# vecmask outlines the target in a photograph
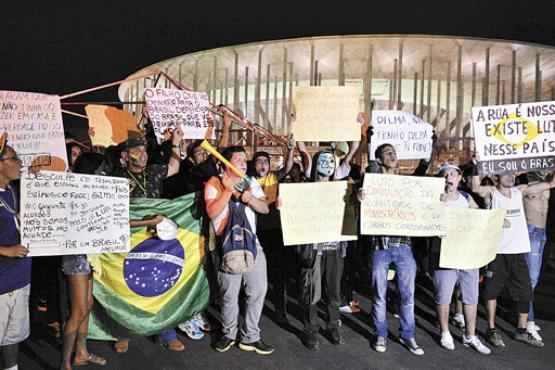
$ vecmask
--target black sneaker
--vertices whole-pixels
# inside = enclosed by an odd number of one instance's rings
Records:
[[[319,342],[318,337],[316,333],[312,331],[304,331],[302,335],[302,342],[305,346],[306,348],[310,350],[315,351],[319,350]]]
[[[219,352],[222,353],[227,351],[235,344],[235,340],[229,338],[225,336],[222,336],[214,345],[214,349]]]
[[[518,341],[523,342],[529,345],[536,347],[544,347],[544,342],[535,338],[528,332],[519,332],[518,329],[514,335],[514,339]]]
[[[494,327],[493,329],[488,329],[487,334],[487,339],[489,343],[498,348],[505,347],[505,344],[501,336]]]
[[[250,352],[253,351],[260,355],[269,355],[273,353],[274,352],[274,348],[270,345],[266,344],[261,340],[259,340],[259,341],[251,343],[241,343],[240,342],[239,347],[241,350]]]
[[[336,327],[332,327],[327,330],[327,334],[331,343],[335,345],[345,344],[344,343],[344,341],[338,328]]]

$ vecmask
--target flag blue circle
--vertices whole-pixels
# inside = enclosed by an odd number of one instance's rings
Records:
[[[144,241],[131,250],[125,258],[123,272],[125,281],[130,290],[139,295],[145,297],[154,297],[159,296],[165,293],[175,285],[181,276],[184,264],[184,248],[177,239],[165,241],[155,237]]]

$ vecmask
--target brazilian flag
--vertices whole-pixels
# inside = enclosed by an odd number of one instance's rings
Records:
[[[198,193],[183,196],[173,200],[159,199],[132,199],[130,206],[130,220],[138,220],[158,214],[171,219],[180,226],[176,239],[163,241],[159,239],[145,227],[131,229],[131,250],[127,253],[111,253],[89,256],[93,268],[95,308],[91,316],[89,328],[89,339],[110,340],[130,334],[145,335],[152,335],[173,327],[205,309],[209,300],[209,288],[203,265],[205,246],[205,239],[202,235],[202,219],[197,208],[202,202],[197,201]]]

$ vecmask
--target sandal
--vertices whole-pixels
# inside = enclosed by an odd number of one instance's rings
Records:
[[[73,366],[82,366],[90,364],[93,364],[101,366],[105,366],[107,363],[106,359],[100,356],[96,355],[92,353],[89,353],[89,355],[87,359],[83,361],[74,361],[72,365]]]
[[[129,344],[129,340],[125,339],[121,340],[115,341],[114,348],[117,353],[126,353],[128,350]]]
[[[185,345],[178,339],[174,339],[170,341],[163,344],[167,349],[176,352],[181,352],[185,350]]]

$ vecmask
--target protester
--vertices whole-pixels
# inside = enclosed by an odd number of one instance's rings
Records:
[[[455,346],[453,338],[449,330],[449,309],[455,287],[458,283],[461,291],[465,321],[465,333],[462,338],[464,346],[470,346],[480,353],[488,354],[492,351],[480,342],[476,334],[476,321],[479,290],[479,269],[448,269],[439,267],[439,252],[434,262],[435,263],[434,282],[436,293],[437,312],[441,330],[441,345],[448,350],[454,350]],[[458,166],[445,164],[439,170],[438,176],[446,178],[445,191],[441,199],[447,207],[456,208],[479,208],[469,194],[458,190],[462,177],[462,172]],[[439,238],[433,238],[434,241],[439,242]]]
[[[125,177],[129,179],[130,198],[160,198],[162,193],[163,182],[166,177],[175,175],[179,171],[180,163],[180,145],[183,135],[180,129],[176,129],[171,135],[172,153],[170,156],[168,165],[149,163],[149,157],[147,153],[147,143],[144,137],[140,135],[130,135],[121,152],[121,159],[125,166],[121,168],[116,168],[113,176]],[[183,351],[186,347],[177,337],[175,330],[169,329],[160,333],[160,337],[162,344],[172,351]],[[140,220],[129,220],[132,227],[151,225],[161,222],[164,218],[160,217],[155,217],[145,224]],[[129,340],[120,338],[115,344],[115,348],[118,353],[122,353],[127,352]]]
[[[73,366],[81,366],[87,364],[106,365],[106,360],[102,357],[89,352],[86,341],[88,332],[89,316],[93,304],[92,285],[93,287],[92,271],[86,255],[70,255],[62,257],[62,270],[67,277],[69,289],[71,309],[69,317],[65,324],[64,328],[62,358],[62,369],[71,370]],[[73,166],[73,173],[89,174],[92,175],[100,167],[104,160],[103,155],[96,153],[83,153],[76,160]],[[73,360],[73,365],[71,360],[73,352],[75,352],[75,356]]]
[[[20,243],[19,221],[18,217],[19,207],[18,194],[11,184],[20,177],[21,162],[13,148],[7,145],[7,135],[3,133],[0,137],[0,360],[0,364],[4,370],[18,370],[18,362],[19,344],[30,335],[29,301],[31,274],[31,259],[25,257],[28,253],[28,249]]]
[[[265,255],[256,234],[256,214],[267,214],[269,211],[263,191],[256,181],[250,181],[247,189],[239,188],[243,180],[227,166],[220,176],[212,177],[205,186],[204,195],[207,213],[212,222],[213,229],[218,238],[218,248],[222,249],[227,237],[228,242],[241,244],[243,239],[239,240],[233,237],[232,229],[236,226],[241,227],[243,238],[245,233],[254,238],[255,257],[253,263],[247,271],[234,273],[226,272],[220,267],[218,278],[220,288],[222,335],[213,347],[219,352],[225,352],[233,346],[238,338],[239,294],[243,285],[246,297],[245,319],[241,328],[240,349],[246,351],[254,351],[258,354],[267,355],[273,353],[274,348],[261,340],[259,325],[267,289],[267,269]],[[224,149],[222,155],[241,172],[246,174],[247,160],[245,151],[242,147],[232,146]]]
[[[400,298],[400,342],[408,348],[410,352],[416,355],[424,355],[424,350],[416,343],[415,334],[414,300],[416,269],[416,263],[412,251],[411,237],[402,236],[376,236],[371,238],[371,245],[373,249],[372,262],[372,280],[373,296],[372,319],[377,332],[377,337],[373,348],[378,352],[385,352],[387,348],[387,337],[388,327],[386,301],[387,300],[388,272],[390,265],[394,263],[396,270],[396,277]],[[369,165],[366,172],[399,175],[399,163],[395,149],[391,144],[384,143],[375,149],[375,160],[369,160]],[[421,160],[414,174],[425,174],[429,165],[429,161]],[[369,152],[370,152],[371,137],[373,133],[371,126],[367,133]],[[358,196],[359,200],[363,201],[365,195],[362,188]]]
[[[533,292],[539,281],[542,264],[544,249],[546,242],[546,229],[547,215],[550,195],[550,191],[546,190],[543,192],[526,194],[523,199],[531,250],[527,256],[527,260]],[[535,318],[533,301],[531,301],[528,313],[527,331],[537,340],[543,340],[538,332],[540,328],[535,322]],[[543,174],[539,173],[527,173],[528,185],[536,184],[544,180]]]
[[[284,167],[277,171],[271,171],[271,157],[269,153],[262,151],[256,152],[253,157],[255,177],[264,192],[266,201],[270,211],[267,215],[262,214],[258,216],[257,225],[257,235],[263,247],[268,258],[268,278],[272,287],[273,299],[277,322],[284,324],[288,322],[287,315],[287,281],[291,257],[290,254],[291,248],[284,248],[279,211],[277,210],[276,205],[279,189],[279,183],[283,181],[286,175],[291,169],[293,165],[293,158],[295,143],[294,139],[290,138],[286,150],[285,157],[286,159]]]
[[[518,314],[517,330],[514,334],[514,339],[536,347],[544,347],[544,342],[527,331],[529,305],[532,300],[532,287],[526,257],[530,250],[530,241],[524,212],[523,197],[532,194],[538,194],[555,187],[555,178],[548,182],[542,182],[530,185],[523,185],[515,186],[515,175],[509,172],[508,174],[496,175],[497,183],[496,187],[480,185],[480,176],[473,176],[473,190],[484,198],[489,198],[492,208],[506,209],[506,212],[501,243],[495,260],[488,266],[483,294],[486,303],[488,318],[488,340],[494,347],[505,347],[505,344],[495,325],[497,298],[503,289],[507,288],[511,297],[515,301]]]

